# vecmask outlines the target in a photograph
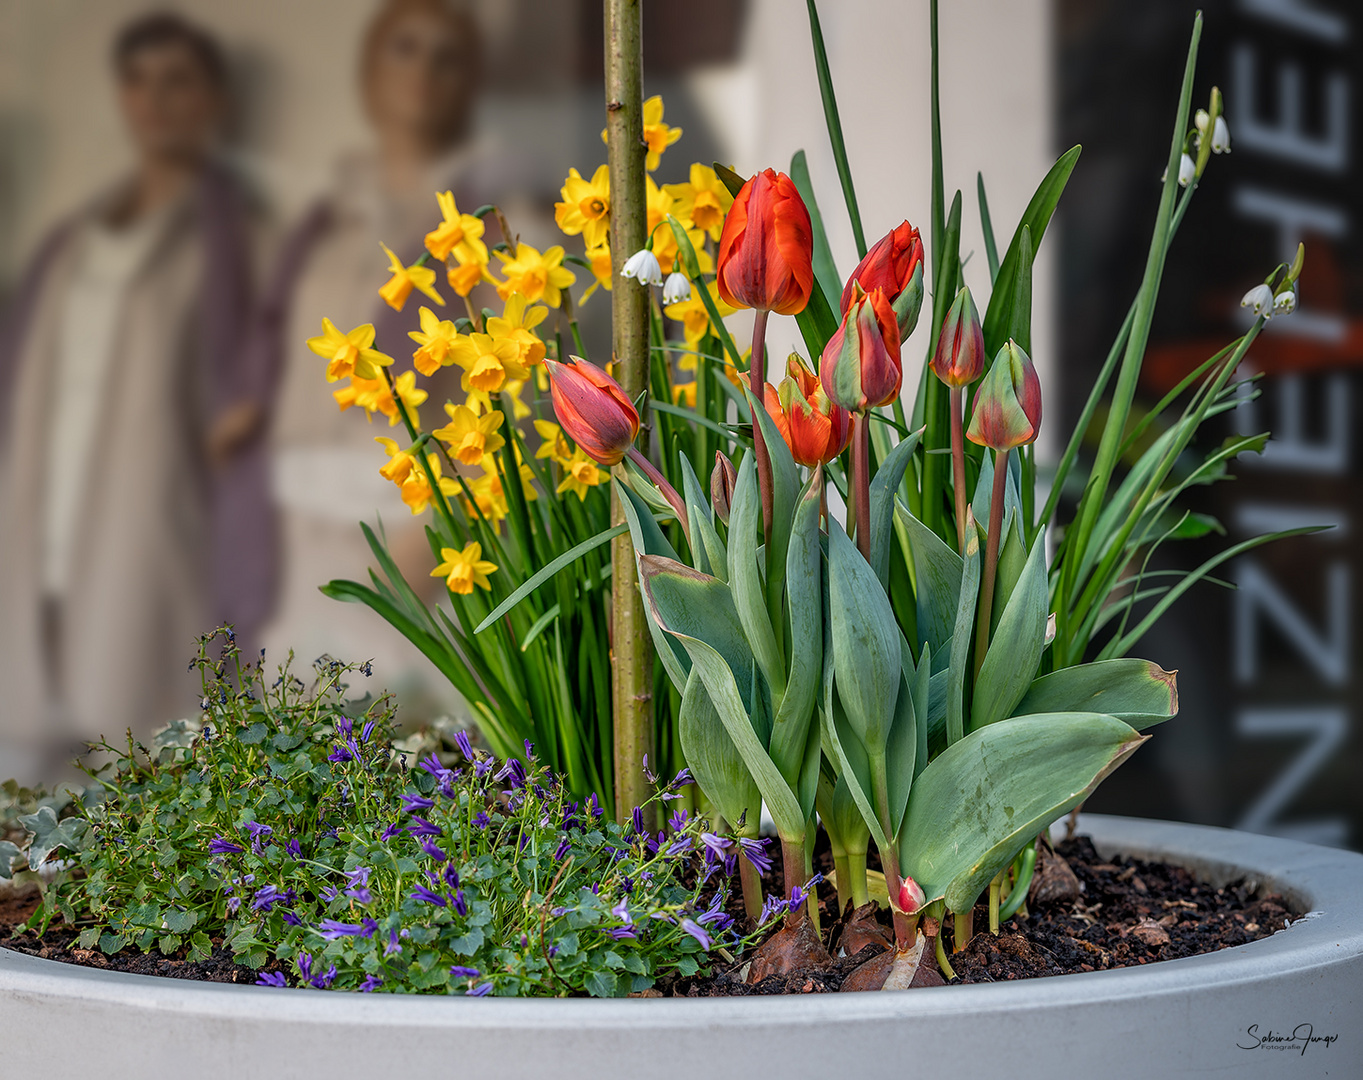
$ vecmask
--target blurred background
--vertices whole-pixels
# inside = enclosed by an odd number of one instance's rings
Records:
[[[368,558],[356,521],[384,521],[398,560],[423,577],[424,541],[385,480],[364,418],[336,412],[319,361],[303,345],[327,315],[344,328],[375,320],[381,349],[408,329],[377,306],[387,264],[380,240],[402,253],[439,219],[433,194],[450,188],[464,211],[495,200],[527,243],[582,248],[556,231],[552,208],[570,166],[588,177],[603,160],[602,18],[597,0],[183,0],[0,0],[0,293],[7,315],[0,343],[0,776],[50,772],[83,738],[151,727],[193,711],[198,677],[184,670],[196,635],[226,617],[273,656],[367,658],[414,716],[459,711],[447,688],[376,614],[321,598],[315,587],[334,577],[363,577]],[[1170,612],[1137,651],[1179,671],[1183,714],[1103,787],[1092,808],[1226,825],[1355,847],[1363,836],[1355,697],[1353,508],[1359,504],[1353,385],[1361,341],[1354,94],[1363,17],[1342,0],[1229,0],[1201,4],[1207,15],[1195,101],[1217,84],[1226,94],[1234,154],[1214,160],[1172,254],[1142,391],[1152,402],[1241,327],[1240,296],[1303,239],[1309,252],[1299,313],[1271,323],[1248,362],[1265,376],[1263,397],[1224,429],[1276,433],[1264,454],[1237,463],[1238,482],[1205,489],[1198,507],[1225,532],[1175,546],[1167,557],[1186,567],[1257,531],[1325,522],[1334,530],[1260,549],[1223,567],[1227,588],[1203,584]],[[1079,142],[1085,149],[1038,262],[1034,342],[1048,413],[1040,454],[1054,460],[1139,283],[1194,6],[1179,0],[942,0],[943,134],[948,186],[964,189],[968,284],[988,293],[974,182],[984,173],[996,230],[1006,236],[1057,153]],[[745,174],[805,149],[839,266],[856,263],[822,116],[803,6],[795,0],[645,0],[645,93],[663,95],[667,122],[684,130],[655,175],[660,183],[685,180],[689,162],[724,161]],[[907,219],[926,227],[929,209],[927,0],[824,0],[824,30],[868,238]],[[599,294],[580,312],[590,352],[607,353],[609,302]],[[768,341],[776,363],[799,339],[793,321],[774,318]]]

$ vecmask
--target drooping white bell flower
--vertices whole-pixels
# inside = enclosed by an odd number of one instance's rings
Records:
[[[1247,292],[1242,299],[1241,307],[1250,307],[1254,315],[1271,316],[1275,301],[1272,289],[1266,284],[1259,284]]]
[[[674,270],[667,278],[664,285],[663,298],[663,303],[667,305],[686,301],[691,299],[692,292],[690,280],[683,273]]]
[[[1218,116],[1213,127],[1211,145],[1212,152],[1218,154],[1231,152],[1229,128],[1223,116]]]
[[[661,268],[657,258],[651,250],[644,248],[630,256],[621,270],[621,276],[625,278],[633,278],[645,285],[663,285]]]

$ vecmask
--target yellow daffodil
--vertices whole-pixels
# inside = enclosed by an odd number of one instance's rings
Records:
[[[712,332],[709,314],[694,285],[691,299],[666,306],[664,312],[668,318],[682,323],[684,336],[687,346],[692,349],[696,349],[703,338]],[[708,281],[705,286],[709,292],[721,317],[732,314],[737,310],[720,299],[715,281]]]
[[[580,501],[585,501],[588,490],[600,484],[604,473],[579,447],[563,465],[564,478],[556,489],[557,493],[571,492],[578,495]]]
[[[533,423],[536,431],[543,440],[535,455],[536,459],[549,459],[565,466],[572,457],[573,451],[560,426],[552,421],[537,419]]]
[[[461,263],[470,262],[486,263],[488,259],[487,247],[481,238],[484,232],[484,222],[475,216],[460,213],[451,191],[437,194],[437,201],[443,217],[442,223],[424,237],[426,246],[434,258],[444,262],[453,252]]]
[[[530,305],[520,293],[512,293],[506,300],[503,316],[487,318],[486,331],[493,339],[508,340],[516,344],[519,354],[519,362],[526,367],[533,367],[545,359],[545,344],[535,333],[533,328],[541,323],[548,314],[548,309],[540,305]]]
[[[400,374],[395,381],[396,396],[405,406],[408,419],[414,428],[419,431],[421,427],[418,414],[418,406],[425,402],[429,396],[427,391],[416,386],[416,372],[408,371]],[[390,426],[395,425],[399,419],[395,406],[391,413],[387,413]]]
[[[342,413],[352,407],[359,407],[365,410],[368,419],[372,420],[374,412],[381,412],[388,416],[396,416],[396,407],[387,383],[383,378],[368,380],[352,377],[349,384],[332,392]]]
[[[453,361],[451,346],[458,336],[458,332],[453,321],[439,319],[429,308],[424,306],[419,310],[421,331],[409,331],[409,337],[420,346],[413,355],[413,363],[418,372],[426,376],[431,376],[441,367],[450,365]]]
[[[676,199],[672,213],[690,230],[695,229],[709,236],[712,241],[718,242],[725,217],[733,202],[733,196],[712,167],[694,162],[690,167],[690,179],[686,183],[665,185],[665,189]]]
[[[401,449],[395,440],[381,436],[374,439],[382,446],[388,456],[388,462],[379,468],[380,473],[383,477],[400,486],[407,480],[413,471],[420,471],[416,456],[409,451]]]
[[[660,95],[656,95],[643,102],[643,136],[648,148],[645,165],[647,170],[652,171],[658,167],[663,151],[678,140],[682,134],[682,129],[669,127],[663,122],[664,104]],[[602,135],[603,142],[607,142],[607,131],[603,128]]]
[[[693,380],[686,383],[673,385],[672,394],[675,404],[683,405],[695,409],[697,397],[697,382]],[[692,360],[694,365],[694,356]]]
[[[343,335],[329,319],[323,318],[323,335],[308,339],[307,344],[314,353],[328,360],[326,378],[331,383],[343,378],[354,376],[364,379],[376,379],[380,377],[379,367],[393,364],[392,358],[372,348],[376,330],[372,324],[363,324]]]
[[[455,361],[465,370],[460,383],[467,394],[476,391],[486,393],[498,393],[508,379],[524,380],[530,371],[520,361],[520,347],[512,338],[495,338],[485,332],[468,335],[461,335],[451,344],[451,353]]]
[[[602,164],[589,180],[584,179],[575,168],[571,168],[561,192],[564,201],[555,204],[555,219],[560,229],[567,235],[582,235],[588,249],[606,242],[609,226],[610,199],[608,166]]]
[[[415,288],[442,306],[446,303],[433,287],[436,275],[433,269],[420,263],[405,267],[395,253],[385,245],[380,245],[389,259],[392,277],[379,291],[379,296],[395,310],[401,311],[410,293]]]
[[[519,243],[514,257],[500,251],[495,252],[503,264],[502,269],[505,279],[498,287],[498,295],[505,301],[512,293],[521,293],[530,304],[542,300],[552,307],[559,307],[561,298],[561,290],[574,283],[577,277],[562,265],[565,253],[563,246],[552,246],[542,253],[527,244]]]
[[[465,546],[462,550],[446,547],[441,548],[441,556],[444,561],[431,572],[431,577],[444,577],[450,592],[461,595],[472,594],[475,585],[490,591],[489,575],[497,571],[497,566],[491,562],[481,559],[481,544],[475,541]]]
[[[585,258],[590,262],[592,271],[595,281],[582,294],[579,303],[583,305],[599,286],[611,292],[613,280],[611,252],[607,243],[588,249],[585,253]]]
[[[457,295],[467,298],[475,287],[487,276],[487,261],[475,261],[463,262],[447,266],[447,280],[450,286]]]
[[[467,496],[461,494],[460,500],[466,514],[470,519],[480,515],[494,527],[507,516],[508,508],[499,478],[495,471],[486,471],[484,475],[468,483],[468,490],[474,499],[471,505]]]
[[[480,417],[466,405],[447,404],[445,408],[450,420],[449,424],[433,432],[434,436],[446,444],[455,458],[465,465],[473,466],[481,464],[485,454],[495,453],[505,445],[505,439],[498,431],[504,420],[504,415],[499,411],[490,411]]]
[[[414,515],[421,513],[429,506],[434,496],[427,471],[410,449],[404,451],[394,440],[383,437],[375,437],[389,456],[388,463],[380,468],[379,473],[399,487],[401,498]],[[439,455],[432,453],[425,458],[430,472],[437,480],[442,491],[449,495],[458,489],[447,479],[442,479]]]
[[[676,197],[666,188],[660,188],[651,177],[646,177],[647,227],[653,240],[653,253],[658,260],[662,273],[667,274],[677,267],[678,246],[675,234],[665,219],[670,215],[678,218]],[[687,235],[696,253],[700,270],[704,273],[713,272],[713,260],[704,246],[705,234],[697,229],[687,229]]]

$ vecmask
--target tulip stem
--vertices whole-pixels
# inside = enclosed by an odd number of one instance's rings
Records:
[[[974,673],[977,679],[989,645],[995,580],[999,553],[1008,466],[1008,450],[996,450],[985,556],[981,586],[976,638]]]
[[[949,406],[951,417],[951,447],[953,466],[954,504],[958,538],[958,551],[964,557],[966,545],[966,511],[969,501],[966,489],[966,479],[963,440],[963,416],[962,387],[951,385],[949,393]]]
[[[637,447],[631,446],[627,452],[629,458],[649,479],[666,499],[674,511],[686,537],[689,546],[691,541],[688,515],[684,501],[672,485],[652,463]]]
[[[869,465],[869,431],[867,417],[863,414],[855,414],[853,420],[852,455],[853,475],[852,494],[854,505],[856,542],[864,558],[871,563],[871,531],[869,497],[870,472]]]
[[[787,900],[791,899],[808,878],[805,874],[805,842],[802,836],[797,840],[782,840],[782,864],[784,895]],[[802,904],[788,912],[785,921],[786,926],[796,926],[806,914],[806,905]]]
[[[765,383],[765,335],[769,311],[762,308],[754,309],[753,340],[750,361],[749,379],[754,409],[763,408]],[[770,458],[760,426],[754,417],[753,428],[753,439],[758,471],[765,541],[769,551],[772,529],[773,507],[772,476]]]

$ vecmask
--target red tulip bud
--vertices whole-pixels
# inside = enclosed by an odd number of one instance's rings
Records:
[[[857,283],[866,293],[881,287],[895,311],[902,341],[911,333],[917,320],[923,296],[922,279],[923,247],[918,230],[906,221],[886,235],[871,248],[849,277],[841,298],[841,311],[845,314],[853,299],[853,284]]]
[[[855,413],[888,404],[899,395],[902,377],[899,330],[896,317],[883,289],[878,288],[867,294],[854,281],[852,298],[840,327],[828,341],[820,360],[820,380],[824,391],[833,403]]]
[[[1011,338],[999,351],[992,366],[977,390],[972,418],[966,435],[971,441],[995,450],[1008,450],[1034,441],[1038,435],[1042,412],[1041,390],[1037,374],[1030,358]]]
[[[902,913],[909,916],[917,914],[924,904],[926,898],[923,890],[911,877],[905,876],[902,881],[898,898],[898,905]]]
[[[736,469],[730,460],[720,451],[716,451],[716,462],[711,478],[712,505],[718,518],[727,525],[729,519],[733,493],[736,482]]]
[[[942,382],[951,387],[966,386],[978,379],[984,371],[986,358],[984,340],[977,310],[967,287],[962,287],[951,306],[944,321],[932,362],[933,371]]]
[[[809,214],[791,178],[768,168],[749,179],[738,193],[726,217],[719,242],[717,260],[717,288],[721,299],[730,306],[764,309],[787,315],[799,314],[806,306],[813,286],[812,255],[812,229]]]
[[[579,357],[573,356],[566,362],[545,361],[551,378],[551,391],[555,412],[562,428],[587,455],[599,464],[610,466],[619,462],[630,448],[639,432],[641,418],[620,385],[604,371]]]

